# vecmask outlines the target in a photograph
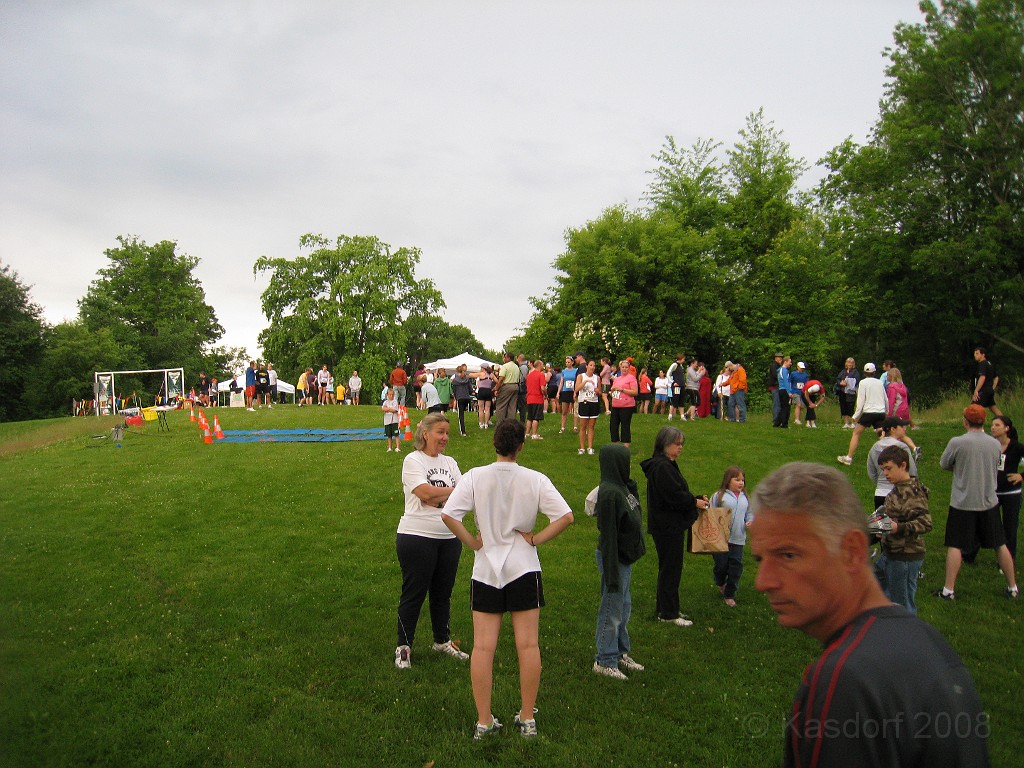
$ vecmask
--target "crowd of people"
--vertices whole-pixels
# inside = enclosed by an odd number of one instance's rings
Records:
[[[787,727],[786,764],[887,764],[986,764],[985,733],[943,731],[941,717],[985,718],[972,679],[959,658],[936,631],[916,618],[916,591],[925,552],[924,537],[932,528],[928,489],[918,479],[919,448],[908,438],[909,398],[899,370],[888,360],[881,380],[870,362],[859,371],[851,358],[835,382],[833,392],[853,406],[842,427],[852,428],[851,447],[839,463],[850,465],[862,432],[873,429],[879,436],[866,461],[877,510],[867,517],[850,482],[841,472],[817,464],[789,463],[764,478],[749,497],[743,468],[730,465],[712,497],[693,494],[678,465],[686,436],[670,424],[658,431],[650,457],[639,463],[647,479],[647,526],[657,553],[656,611],[659,620],[685,629],[694,623],[681,609],[679,593],[687,533],[704,510],[723,507],[731,511],[727,549],[714,555],[714,581],[727,607],[736,607],[748,534],[758,566],[754,587],[767,595],[781,625],[799,629],[823,643],[823,654],[811,665],[824,687],[802,683]],[[490,706],[495,652],[503,613],[510,612],[519,662],[521,705],[512,722],[524,738],[538,734],[534,708],[540,681],[539,614],[544,598],[537,547],[556,537],[573,522],[571,509],[547,477],[515,463],[527,440],[542,440],[538,427],[547,414],[559,416],[561,433],[572,427],[579,435],[579,453],[593,454],[593,424],[603,411],[609,418],[610,441],[598,449],[600,478],[593,509],[598,531],[594,554],[600,581],[593,672],[622,682],[645,667],[631,655],[632,567],[646,552],[641,498],[630,472],[630,418],[646,393],[655,413],[682,421],[709,417],[745,422],[746,371],[730,360],[712,382],[705,365],[680,358],[653,381],[628,358],[616,365],[575,355],[558,367],[505,354],[500,368],[417,375],[416,401],[429,413],[417,425],[414,451],[406,456],[403,472],[406,506],[398,532],[398,558],[403,572],[395,663],[401,670],[411,668],[413,639],[421,605],[429,597],[434,651],[469,662],[477,717],[474,739],[490,738],[502,729]],[[993,394],[997,380],[987,360],[978,359],[981,382],[963,413],[964,435],[952,438],[939,463],[954,476],[944,543],[947,548],[945,586],[934,594],[953,602],[959,565],[985,547],[995,551],[1009,599],[1018,597],[1014,572],[1024,453],[1010,419],[997,410]],[[786,355],[778,355],[770,369],[774,427],[788,427],[794,397],[801,406],[793,423],[814,427],[826,387]],[[480,429],[489,428],[494,404],[496,463],[461,474],[456,462],[444,454],[451,428],[444,407],[458,407],[460,434],[465,434],[464,412],[475,398]],[[451,641],[450,602],[462,545],[475,551],[470,588],[474,641],[471,656]],[[815,730],[817,714],[881,723],[901,712],[928,713],[914,739],[906,722],[882,740],[841,728],[823,739]],[[387,389],[386,419],[398,409],[396,388]],[[986,407],[997,414],[990,435],[985,433]],[[538,515],[546,516],[550,524],[535,533]],[[865,700],[864,689],[881,693]]]

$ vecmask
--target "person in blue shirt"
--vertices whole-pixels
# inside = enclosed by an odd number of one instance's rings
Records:
[[[801,361],[796,364],[796,370],[793,370],[790,375],[791,395],[791,400],[794,401],[794,422],[797,426],[801,424],[801,413],[803,406],[803,390],[809,379],[806,369],[805,363]]]
[[[780,428],[788,428],[790,411],[791,376],[790,375],[791,357],[785,356],[782,361],[777,373],[779,408],[773,422],[773,427]]]

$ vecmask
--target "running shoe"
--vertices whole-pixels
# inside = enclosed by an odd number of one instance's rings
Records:
[[[453,657],[460,660],[465,660],[469,658],[469,654],[462,652],[459,648],[453,641],[450,640],[444,643],[434,643],[431,648],[436,651]]]
[[[492,720],[491,724],[485,726],[478,723],[475,728],[473,739],[479,741],[489,737],[498,735],[498,734],[503,725],[492,715]]]
[[[593,666],[593,670],[596,674],[618,680],[628,680],[626,675],[616,667],[609,667],[600,665],[595,661]]]
[[[624,654],[620,657],[619,666],[631,672],[638,671],[644,671],[646,667],[632,659],[628,654]]]
[[[514,726],[523,738],[532,738],[538,735],[536,720],[534,719],[524,721],[520,720],[517,713],[514,720]]]
[[[399,669],[407,669],[411,668],[410,653],[410,647],[407,645],[401,645],[396,648],[395,653],[395,666]]]

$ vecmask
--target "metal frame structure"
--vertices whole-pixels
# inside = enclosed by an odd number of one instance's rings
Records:
[[[180,368],[94,372],[94,388],[95,412],[97,416],[109,415],[115,412],[116,393],[115,384],[117,375],[127,375],[157,373],[164,374],[163,390],[169,400],[174,397],[184,394],[184,368]]]

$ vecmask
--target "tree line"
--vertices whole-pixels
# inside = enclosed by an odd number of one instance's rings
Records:
[[[759,110],[750,113],[731,146],[709,137],[681,147],[671,135],[655,155],[650,184],[639,207],[615,206],[567,232],[564,252],[554,258],[555,284],[532,300],[533,313],[505,348],[554,361],[580,348],[590,356],[633,356],[656,368],[682,351],[715,366],[727,358],[744,362],[753,380],[776,350],[792,353],[820,374],[840,368],[843,359],[895,359],[920,399],[965,386],[973,345],[984,344],[1000,364],[1003,382],[1024,363],[1024,341],[1018,333],[1024,295],[1024,0],[921,2],[922,22],[896,25],[878,117],[865,144],[846,139],[817,162],[823,177],[811,190],[799,186],[810,165],[793,155],[783,133]],[[93,371],[183,366],[190,377],[201,369],[221,377],[244,366],[245,350],[216,346],[224,333],[193,271],[198,261],[167,240],[152,245],[123,235],[81,300],[77,319],[50,327],[17,274],[0,265],[0,421],[66,413],[71,399],[90,396]],[[468,328],[441,319],[445,304],[439,286],[415,275],[422,254],[415,248],[393,248],[373,236],[301,236],[295,259],[259,257],[252,268],[270,279],[260,301],[269,325],[258,336],[265,355],[287,380],[306,367],[327,363],[341,380],[357,367],[370,392],[397,362],[414,364],[463,351],[494,359]]]
[[[1004,371],[1019,370],[1024,359],[1019,319],[1024,308],[1024,194],[1024,15],[1021,0],[951,0],[940,5],[921,3],[924,22],[896,26],[879,116],[866,144],[847,139],[818,162],[824,177],[811,191],[802,191],[797,182],[808,168],[761,109],[749,115],[731,147],[705,137],[683,148],[669,135],[658,153],[642,207],[615,206],[567,233],[565,251],[554,260],[555,285],[532,301],[535,312],[510,345],[556,359],[577,345],[594,355],[635,356],[657,368],[681,351],[715,365],[729,359],[743,361],[755,375],[781,348],[821,373],[840,369],[847,355],[863,360],[895,359],[918,395],[927,399],[966,384],[974,344],[992,348]]]

